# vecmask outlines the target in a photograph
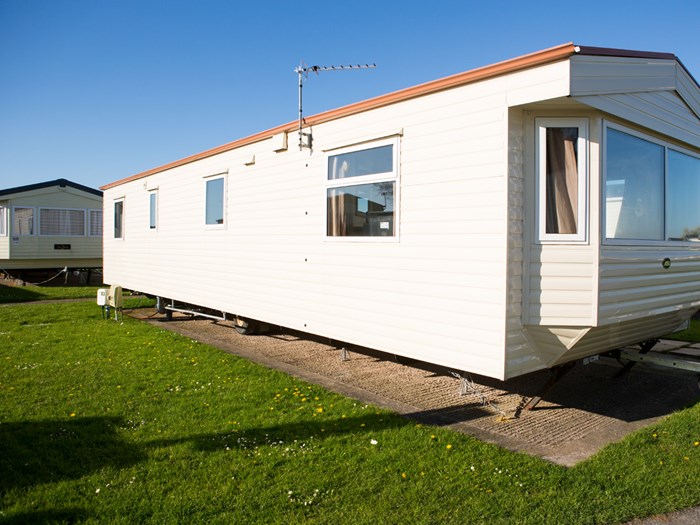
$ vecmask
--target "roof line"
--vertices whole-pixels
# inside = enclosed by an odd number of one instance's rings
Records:
[[[347,116],[374,109],[467,84],[566,58],[578,51],[572,42],[550,48],[443,78],[376,97],[317,114],[303,119],[307,126],[316,125]],[[105,185],[100,188],[104,190],[161,172],[267,139],[279,133],[295,131],[298,126],[298,121],[293,121],[205,151],[137,174]]]
[[[66,186],[101,197],[103,193],[99,190],[70,181],[66,179],[61,178],[59,179],[11,188],[0,190],[0,196],[9,195],[41,189],[55,186],[64,187]]]

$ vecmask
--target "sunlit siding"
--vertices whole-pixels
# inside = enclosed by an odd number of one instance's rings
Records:
[[[700,250],[677,248],[645,248],[604,246],[601,252],[599,306],[599,323],[603,325],[690,308],[700,308]],[[667,256],[671,261],[671,266],[667,269],[663,267],[662,262]]]
[[[296,134],[290,133],[288,151],[275,152],[277,140],[266,140],[109,189],[105,193],[105,279],[109,283],[220,310],[438,364],[495,377],[503,377],[505,368],[506,278],[509,219],[507,211],[508,137],[508,97],[529,100],[544,89],[559,97],[567,84],[564,65],[555,64],[522,73],[517,73],[421,97],[314,126],[314,150],[298,151]],[[327,157],[337,148],[393,136],[399,145],[399,203],[395,239],[326,239],[326,185]],[[204,176],[227,172],[225,227],[218,229],[204,228]],[[124,197],[125,214],[124,239],[113,239],[113,202]],[[158,188],[158,229],[148,229],[148,191]]]
[[[677,63],[671,60],[656,60],[632,58],[578,56],[572,57],[571,82],[572,97],[583,103],[696,147],[700,147],[700,129],[698,125],[698,114],[700,107],[696,86],[693,90],[689,85],[692,81]]]

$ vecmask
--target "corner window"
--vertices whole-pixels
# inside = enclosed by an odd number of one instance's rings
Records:
[[[114,239],[122,239],[124,236],[124,200],[119,200],[114,202]]]
[[[604,232],[607,240],[633,241],[667,241],[700,242],[700,156],[674,149],[671,145],[629,130],[608,125],[606,129],[606,149],[603,197],[604,205]]]
[[[537,119],[537,163],[539,240],[544,241],[566,242],[586,240],[587,168],[587,119],[553,119]]]
[[[39,236],[85,236],[86,219],[85,210],[79,209],[69,209],[39,208]]]
[[[7,235],[7,208],[4,206],[0,206],[0,237],[8,236]]]
[[[28,235],[29,236],[34,235],[34,207],[15,207],[13,210],[13,235],[20,236]]]
[[[103,211],[100,209],[90,209],[88,214],[89,220],[88,230],[89,232],[89,236],[97,236],[101,237],[103,233]]]
[[[205,221],[206,225],[224,225],[224,207],[225,185],[225,181],[224,177],[219,177],[206,180],[206,193],[205,216]]]
[[[396,212],[398,171],[397,166],[397,141],[393,140],[371,147],[349,149],[328,157],[327,188],[327,237],[396,237]]]
[[[149,192],[149,229],[154,230],[157,228],[157,202],[158,198],[157,195],[157,191],[153,191]]]

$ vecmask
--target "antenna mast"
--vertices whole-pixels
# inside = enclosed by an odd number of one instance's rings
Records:
[[[305,147],[311,148],[311,133],[306,133],[302,132],[303,124],[302,95],[303,83],[304,78],[308,78],[308,73],[313,72],[317,74],[321,71],[336,71],[358,69],[368,69],[375,68],[376,64],[355,65],[325,66],[306,66],[302,61],[299,66],[294,69],[294,72],[298,74],[298,102],[299,124],[298,130],[299,134],[299,149],[301,150]]]

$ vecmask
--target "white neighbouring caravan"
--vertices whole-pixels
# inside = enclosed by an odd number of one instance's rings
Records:
[[[311,149],[293,122],[104,186],[104,282],[247,319],[253,319],[468,372],[506,379],[667,334],[700,309],[700,86],[674,55],[578,46],[566,44],[305,118],[303,133],[312,136]]]

